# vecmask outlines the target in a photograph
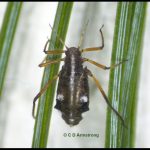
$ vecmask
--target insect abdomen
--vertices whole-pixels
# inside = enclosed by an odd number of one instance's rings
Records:
[[[61,111],[62,113],[63,118],[68,124],[75,125],[79,123],[82,119],[82,113],[89,110],[89,93],[88,78],[83,68],[83,71],[81,75],[79,76],[75,76],[75,81],[73,85],[72,84],[73,91],[71,91],[70,86],[70,82],[66,82],[70,80],[70,76],[64,76],[64,74],[62,74],[61,78],[59,80],[57,94],[56,103],[55,108]],[[61,73],[63,73],[63,70],[62,71]]]

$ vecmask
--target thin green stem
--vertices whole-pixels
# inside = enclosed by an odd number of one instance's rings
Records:
[[[116,68],[110,72],[109,90],[109,98],[116,111],[117,109],[124,119],[127,126],[126,130],[117,117],[113,112],[108,109],[107,116],[107,120],[105,142],[105,147],[109,147],[113,148],[120,147],[118,148],[127,147],[134,147],[135,132],[136,124],[136,112],[138,97],[137,98],[138,91],[138,87],[140,71],[140,67],[142,54],[142,44],[144,31],[144,27],[146,14],[146,10],[147,2],[119,2],[118,4],[117,11],[115,28],[113,45],[112,58],[111,64],[115,64],[122,60],[128,59],[128,61],[122,65]]]
[[[35,125],[34,130],[34,134],[33,138],[32,147],[37,148],[42,148],[46,147],[48,138],[50,121],[51,118],[53,102],[55,90],[55,85],[56,81],[54,81],[50,87],[47,90],[40,98],[39,100],[37,113]],[[64,45],[58,40],[57,35],[64,41],[65,41],[65,39],[69,23],[71,12],[73,5],[73,3],[71,2],[59,2],[56,13],[55,20],[51,37],[50,45],[49,46],[49,50],[59,49],[63,49]],[[42,87],[51,79],[56,75],[58,74],[59,64],[60,63],[56,64],[53,64],[48,67],[45,68],[43,77],[42,82]],[[49,56],[46,58],[51,59],[57,59],[61,58],[61,55],[57,55],[55,56]]]
[[[2,93],[5,77],[6,71],[7,69],[7,65],[9,60],[10,52],[11,54],[11,49],[14,38],[15,32],[16,30],[19,17],[22,6],[22,2],[9,2],[7,5],[6,11],[5,14],[3,21],[3,22],[0,34],[0,98]]]

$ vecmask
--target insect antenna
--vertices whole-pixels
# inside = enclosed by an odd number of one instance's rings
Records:
[[[69,49],[64,42],[60,37],[56,31],[54,30],[53,29],[51,25],[52,24],[49,24],[50,28],[55,32],[57,37],[61,43],[61,44],[65,46],[66,49]]]
[[[78,46],[79,50],[81,46],[81,44],[82,44],[85,33],[87,26],[89,22],[89,21],[88,19],[87,23],[86,23],[84,28],[81,34]]]

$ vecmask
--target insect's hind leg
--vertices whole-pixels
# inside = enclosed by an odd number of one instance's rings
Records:
[[[82,49],[81,52],[93,51],[102,50],[104,46],[104,37],[103,36],[102,29],[104,26],[103,24],[102,26],[99,31],[100,31],[100,32],[102,39],[102,45],[98,47],[94,47]]]
[[[88,76],[89,75],[91,77],[92,77],[96,84],[103,96],[107,104],[113,111],[120,119],[125,127],[126,127],[124,120],[121,115],[116,111],[118,110],[115,110],[109,101],[104,91],[99,82],[96,78],[91,72],[91,71],[86,68],[85,69],[87,70],[85,70]]]
[[[52,78],[54,79],[49,80],[48,82],[41,90],[36,96],[33,101],[32,115],[34,119],[35,117],[34,113],[35,111],[35,103],[40,96],[44,93],[54,80],[55,80],[60,76],[58,75],[60,74],[56,75]]]

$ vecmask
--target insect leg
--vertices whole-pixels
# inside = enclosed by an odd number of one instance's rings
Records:
[[[57,54],[55,55],[65,53],[65,51],[61,50],[48,50],[43,52],[46,52],[44,53],[49,55],[50,54],[55,54],[53,55]]]
[[[81,52],[93,51],[102,50],[104,46],[104,39],[102,31],[102,29],[104,25],[102,25],[102,26],[99,31],[100,31],[100,32],[102,39],[102,45],[98,47],[94,47],[82,49]]]
[[[45,44],[44,49],[43,51],[46,52],[47,46],[50,41],[49,38]]]
[[[66,51],[60,50],[46,50],[47,48],[47,46],[50,41],[49,39],[48,39],[44,47],[44,50],[43,50],[45,54],[61,54],[65,52]]]
[[[48,82],[41,90],[36,96],[33,101],[33,104],[32,115],[34,119],[35,117],[34,113],[35,109],[35,103],[38,98],[42,95],[51,84],[51,83],[59,77],[59,73],[58,75],[56,75],[52,78],[54,79],[49,80]]]
[[[57,63],[61,61],[64,61],[65,58],[60,58],[62,59],[52,60],[46,61],[44,64],[45,59],[44,62],[43,60],[41,64],[39,64],[39,67],[46,67],[51,64]]]
[[[86,68],[85,67],[87,74],[91,77],[92,77],[96,84],[103,96],[107,104],[114,112],[121,120],[124,126],[126,127],[125,124],[124,120],[121,115],[116,111],[118,110],[115,110],[109,101],[106,95],[99,82],[96,78],[91,72],[91,71]]]
[[[90,63],[95,65],[96,66],[105,70],[110,69],[112,69],[120,65],[126,61],[128,60],[124,60],[114,65],[112,65],[109,67],[106,66],[98,63],[94,61],[87,58],[83,58],[84,63],[86,61]]]

